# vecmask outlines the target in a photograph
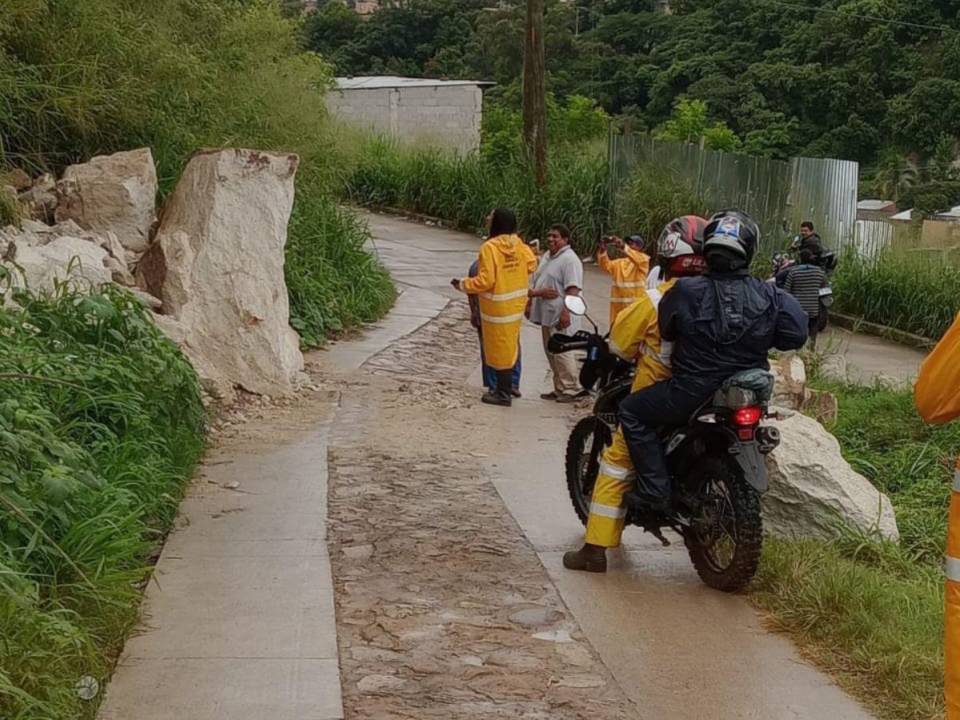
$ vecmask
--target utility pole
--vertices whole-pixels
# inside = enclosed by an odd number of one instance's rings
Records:
[[[533,160],[536,182],[539,187],[546,184],[547,164],[546,109],[544,24],[544,0],[527,0],[527,11],[523,71],[523,124],[524,138],[529,154]]]

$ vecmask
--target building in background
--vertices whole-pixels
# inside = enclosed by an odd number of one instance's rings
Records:
[[[464,155],[479,149],[482,114],[483,88],[494,83],[475,81],[450,81],[390,76],[369,77],[337,78],[335,89],[328,92],[326,102],[331,114],[353,127],[374,132],[394,139],[405,144],[414,144],[452,150]]]

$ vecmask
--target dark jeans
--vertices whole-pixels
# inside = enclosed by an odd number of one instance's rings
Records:
[[[483,376],[483,384],[486,389],[494,391],[497,387],[497,371],[486,364],[483,349],[482,333],[478,328],[478,336],[480,340],[481,359]],[[518,390],[520,383],[522,366],[521,363],[520,351],[518,348],[518,359],[512,371],[512,387]]]
[[[639,494],[655,503],[664,503],[670,500],[670,480],[663,447],[657,431],[662,427],[678,427],[686,424],[693,413],[701,406],[717,387],[716,383],[671,379],[653,385],[630,395],[620,404],[620,420],[622,429],[636,473]]]
[[[812,349],[816,348],[817,337],[822,328],[821,325],[821,318],[819,317],[809,319],[808,330],[808,339],[807,344]]]

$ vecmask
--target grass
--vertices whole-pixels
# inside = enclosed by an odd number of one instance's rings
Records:
[[[0,310],[0,540],[0,624],[0,717],[21,720],[93,718],[96,703],[81,701],[73,687],[86,674],[103,681],[138,613],[139,586],[149,572],[149,556],[172,522],[181,493],[203,446],[204,414],[195,373],[174,345],[162,336],[134,298],[117,289],[86,296],[64,286],[51,296],[16,295],[20,307]]]
[[[356,203],[369,206],[385,206],[438,217],[465,231],[479,231],[488,213],[497,206],[512,207],[518,214],[522,231],[528,239],[543,238],[551,223],[565,223],[572,229],[575,247],[582,253],[592,252],[607,226],[608,198],[605,157],[597,146],[564,147],[552,156],[547,187],[538,189],[522,158],[494,161],[475,155],[461,157],[435,150],[411,150],[382,139],[374,139],[363,144],[353,170],[346,183],[346,195]]]
[[[832,280],[836,305],[836,310],[900,330],[933,339],[939,339],[947,330],[960,310],[960,268],[943,260],[942,256],[929,257],[917,252],[898,250],[887,250],[875,261],[868,261],[851,254],[843,259]]]
[[[852,534],[833,542],[768,541],[752,598],[771,614],[775,625],[795,636],[806,653],[881,716],[893,720],[932,720],[943,715],[943,580],[941,566],[953,464],[960,447],[960,425],[927,426],[915,412],[911,390],[846,385],[819,380],[816,384],[838,395],[839,417],[830,430],[838,437],[846,460],[880,489],[889,494],[896,512],[902,540],[899,546]]]

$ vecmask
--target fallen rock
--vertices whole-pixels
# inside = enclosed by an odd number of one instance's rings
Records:
[[[155,206],[157,190],[157,178],[152,153],[148,147],[136,150],[121,152],[108,156],[98,156],[85,163],[68,167],[57,185],[59,201],[54,215],[57,221],[74,220],[84,229],[100,233],[114,232],[122,246],[131,253],[130,261],[146,251],[149,245],[151,230],[156,220]]]
[[[15,188],[18,192],[27,190],[32,187],[32,181],[29,174],[19,168],[14,168],[3,177],[5,183]]]
[[[105,265],[107,254],[102,248],[82,238],[63,236],[43,245],[14,242],[12,250],[9,244],[4,253],[4,259],[0,261],[11,273],[12,287],[52,291],[58,282],[69,281],[83,291],[96,291],[103,285],[111,282],[111,274]]]
[[[794,413],[785,419],[771,422],[781,431],[782,443],[767,459],[771,487],[762,500],[765,530],[774,535],[793,538],[835,538],[838,533],[838,525],[844,524],[895,541],[900,539],[895,516],[890,500],[865,478],[854,471],[841,455],[839,442],[818,422],[800,413]]]
[[[789,354],[771,361],[770,365],[775,381],[773,404],[793,410],[798,410],[802,408],[806,400],[806,389],[807,379],[805,365],[799,355]]]
[[[227,397],[235,385],[254,393],[276,395],[290,392],[304,365],[297,335],[289,326],[289,304],[284,275],[284,249],[294,194],[294,176],[299,162],[296,155],[263,153],[249,149],[199,152],[191,159],[165,208],[155,243],[137,268],[141,286],[163,301],[164,327],[190,358],[206,386]]]
[[[56,210],[59,202],[56,190],[56,182],[51,174],[43,174],[35,181],[30,189],[20,194],[20,201],[27,207],[30,217],[34,220],[53,225],[55,221]]]

